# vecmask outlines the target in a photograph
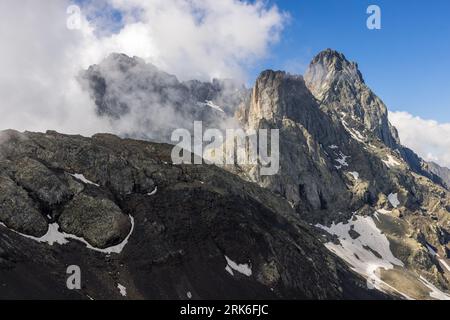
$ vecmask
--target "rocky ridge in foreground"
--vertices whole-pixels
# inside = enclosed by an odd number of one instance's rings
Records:
[[[297,216],[286,200],[214,166],[174,166],[170,160],[171,146],[127,139],[101,133],[90,138],[63,135],[55,132],[39,133],[0,132],[0,173],[2,193],[0,206],[0,298],[143,299],[277,299],[301,299],[386,298],[376,290],[368,290],[365,281],[347,268],[344,263],[330,253],[317,238],[317,233]],[[70,291],[66,286],[66,267],[77,264],[82,270],[82,289]]]

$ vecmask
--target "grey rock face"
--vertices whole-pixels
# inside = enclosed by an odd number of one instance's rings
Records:
[[[356,127],[358,123],[364,128],[375,135],[389,147],[395,150],[400,143],[397,131],[389,122],[387,116],[387,109],[385,105],[366,85],[356,63],[348,61],[343,54],[330,49],[327,49],[316,56],[311,63],[305,75],[305,83],[324,109],[333,113],[339,118],[351,123],[354,122],[351,127]]]
[[[428,162],[427,164],[428,170],[432,173],[436,175],[442,179],[443,183],[446,187],[448,190],[450,187],[450,169],[445,167],[442,167],[437,164],[433,162]]]
[[[99,248],[105,248],[120,243],[128,234],[131,228],[131,224],[129,218],[123,214],[119,207],[115,203],[108,199],[95,198],[84,194],[80,194],[70,201],[61,214],[58,220],[63,231],[76,235],[85,239],[93,246]]]
[[[42,236],[47,232],[48,226],[46,220],[39,210],[37,206],[24,190],[11,179],[4,175],[0,175],[0,221],[10,228],[22,233],[38,237]]]
[[[417,155],[414,151],[404,146],[399,146],[398,150],[403,158],[409,166],[412,171],[418,174],[428,178],[435,183],[448,189],[449,189],[450,184],[447,183],[450,182],[449,177],[446,173],[446,168],[443,168],[433,163],[429,163],[424,160]],[[447,169],[449,173],[450,170]]]
[[[283,72],[263,71],[257,80],[250,99],[240,107],[237,113],[237,117],[245,128],[254,129],[267,128],[280,129],[280,173],[273,176],[256,176],[252,173],[258,171],[251,168],[245,168],[250,180],[255,181],[286,198],[296,209],[298,213],[315,221],[322,219],[328,220],[340,215],[344,216],[351,203],[360,201],[352,198],[352,194],[346,185],[346,180],[340,174],[337,168],[340,164],[336,160],[342,158],[340,152],[348,154],[354,149],[359,149],[344,127],[323,110],[321,110],[318,103],[305,84],[303,77],[290,75]],[[341,146],[339,151],[330,148],[330,146]]]
[[[268,70],[261,73],[257,80],[253,89],[251,98],[248,105],[239,110],[241,121],[243,121],[250,127],[256,127],[260,120],[264,119],[275,123],[279,123],[284,119],[290,119],[297,123],[301,123],[316,139],[328,138],[336,132],[336,127],[319,108],[313,96],[306,86],[302,76],[294,76],[281,71],[276,71]]]
[[[41,201],[50,206],[54,206],[63,202],[72,196],[67,184],[59,178],[43,164],[35,160],[28,158],[24,158],[17,162],[15,169],[15,179],[21,186],[32,193]]]
[[[413,171],[428,178],[445,187],[443,179],[432,170],[433,166],[429,166],[411,150],[402,146],[396,129],[389,123],[387,108],[380,98],[366,85],[356,63],[348,61],[343,54],[333,50],[328,49],[321,52],[314,58],[305,74],[305,81],[307,86],[318,101],[321,108],[325,110],[341,121],[348,131],[359,136],[373,136],[381,141],[389,148],[399,153]]]

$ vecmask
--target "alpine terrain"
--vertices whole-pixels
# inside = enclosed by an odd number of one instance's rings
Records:
[[[0,133],[0,298],[141,299],[450,299],[450,215],[449,170],[427,162],[401,144],[397,131],[389,122],[387,107],[366,84],[357,64],[349,61],[342,53],[327,49],[314,58],[304,76],[269,70],[262,71],[251,90],[233,80],[181,81],[139,58],[116,54],[80,73],[79,81],[95,101],[97,114],[111,123],[120,136],[100,133],[90,137],[64,135],[53,131],[42,133],[4,131]],[[192,129],[194,121],[203,121],[205,128],[240,128],[246,130],[279,129],[279,173],[274,175],[260,175],[261,163],[220,166],[209,164],[172,164],[171,132],[178,128]],[[79,266],[83,276],[81,290],[68,290],[66,267]]]

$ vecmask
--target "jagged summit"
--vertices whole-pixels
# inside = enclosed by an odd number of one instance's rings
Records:
[[[308,82],[315,83],[322,83],[327,80],[329,81],[335,80],[338,78],[343,78],[348,81],[364,83],[364,80],[357,63],[351,62],[340,52],[330,49],[326,49],[315,56],[309,66],[308,71],[305,76]],[[319,88],[312,87],[314,95],[320,95]]]
[[[123,53],[111,53],[104,59],[103,63],[114,63],[128,69],[128,68],[133,67],[139,65],[145,65],[146,63],[142,58],[138,57],[135,56],[131,57]]]
[[[357,68],[358,64],[356,62],[352,62],[348,60],[344,54],[340,52],[333,49],[328,48],[318,53],[312,60],[310,64],[314,64],[323,63],[328,64],[325,62],[333,62],[338,63],[337,65],[345,66],[346,65],[355,65]]]
[[[314,57],[304,77],[306,85],[319,102],[321,108],[331,114],[343,124],[347,131],[360,140],[367,141],[373,139],[379,140],[390,149],[398,151],[403,159],[407,162],[411,170],[427,177],[440,185],[444,185],[442,179],[446,181],[445,170],[432,169],[437,168],[426,163],[411,150],[402,146],[396,128],[389,123],[388,116],[388,110],[383,102],[365,83],[357,63],[349,61],[343,53],[330,49],[326,49]],[[439,175],[444,176],[440,179]]]
[[[318,54],[313,60],[304,76],[306,85],[320,103],[322,108],[333,114],[340,119],[351,129],[362,131],[367,131],[367,134],[373,135],[381,140],[387,146],[394,149],[398,148],[400,142],[397,131],[388,121],[388,113],[387,108],[381,99],[375,95],[371,89],[366,85],[356,63],[348,61],[343,54],[333,50],[328,49]]]

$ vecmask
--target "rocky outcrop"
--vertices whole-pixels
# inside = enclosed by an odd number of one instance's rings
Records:
[[[0,221],[5,225],[18,231],[34,236],[41,236],[45,234],[47,230],[47,224],[46,220],[39,210],[37,204],[32,201],[27,192],[14,181],[6,175],[0,175]]]
[[[380,98],[366,85],[357,63],[348,61],[343,54],[328,48],[315,56],[305,74],[305,81],[308,88],[318,101],[321,108],[342,122],[347,130],[361,140],[365,136],[372,136],[379,140],[392,150],[399,152],[401,156],[413,171],[430,179],[443,186],[442,178],[437,174],[419,157],[411,150],[401,145],[396,128],[391,125],[388,119],[388,112],[387,108]]]
[[[118,243],[125,239],[131,228],[131,224],[128,218],[113,201],[99,197],[93,197],[83,194],[79,194],[72,199],[63,210],[58,219],[59,223],[63,231],[82,237],[95,247],[100,248],[105,248]]]
[[[73,196],[73,194],[70,190],[67,182],[60,178],[43,164],[40,162],[30,158],[26,157],[15,163],[14,172],[14,178],[20,186],[29,191],[33,197],[37,198],[44,205],[50,207],[55,206],[63,202]]]

